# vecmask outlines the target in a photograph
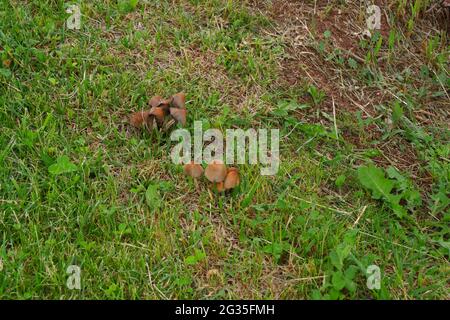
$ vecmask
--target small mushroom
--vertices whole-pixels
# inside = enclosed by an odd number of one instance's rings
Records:
[[[196,164],[193,162],[191,162],[185,165],[184,166],[184,173],[189,176],[193,177],[195,179],[200,177],[203,173],[203,169],[201,165],[200,164]]]
[[[140,128],[147,127],[148,129],[152,129],[153,123],[153,117],[154,116],[150,115],[150,111],[146,111],[142,110],[131,114],[130,119],[130,123],[133,127],[138,128]]]
[[[154,116],[156,120],[158,126],[160,129],[163,125],[164,124],[165,112],[163,108],[164,107],[152,107],[149,112],[149,114]]]
[[[232,168],[229,168],[224,182],[224,189],[227,190],[232,189],[239,185],[240,183],[240,178],[238,169],[234,167],[230,167]]]
[[[153,107],[157,107],[161,105],[163,100],[164,99],[160,96],[155,96],[151,98],[149,102],[150,105],[153,109]]]
[[[205,175],[207,179],[217,185],[218,190],[220,191],[222,187],[221,183],[224,181],[227,174],[227,168],[225,164],[222,161],[218,160],[213,160],[207,167],[205,171]]]
[[[185,94],[182,92],[180,92],[174,95],[173,95],[171,103],[173,107],[181,109],[185,109]]]
[[[185,109],[179,109],[171,106],[170,111],[171,116],[183,126],[187,125],[186,124],[187,110]]]
[[[198,192],[199,188],[198,183],[197,181],[197,178],[201,177],[201,176],[203,173],[203,169],[201,165],[199,164],[195,164],[194,162],[190,162],[190,163],[184,165],[184,173],[187,175],[192,177],[193,178],[195,187]]]
[[[218,192],[224,192],[225,190],[224,186],[224,182],[218,182],[216,185]]]

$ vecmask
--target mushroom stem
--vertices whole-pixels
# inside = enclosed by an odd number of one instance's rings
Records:
[[[198,194],[200,191],[198,180],[197,178],[193,178],[194,182],[194,183],[195,188]]]

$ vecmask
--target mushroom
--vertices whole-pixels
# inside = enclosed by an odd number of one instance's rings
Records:
[[[177,122],[182,124],[182,126],[185,126],[186,122],[187,111],[185,107],[185,93],[184,95],[183,91],[172,96],[171,102],[170,103],[170,107],[169,111],[171,115]]]
[[[185,96],[184,92],[180,92],[172,96],[172,100],[171,103],[173,107],[181,109],[185,109]]]
[[[194,178],[199,178],[203,173],[203,169],[201,165],[199,164],[195,164],[194,162],[190,162],[190,163],[184,165],[184,172],[185,174]]]
[[[219,191],[220,192],[227,174],[227,168],[225,164],[220,160],[213,160],[207,167],[205,171],[205,175],[208,180],[216,185]]]
[[[230,169],[229,167],[224,183],[224,189],[227,190],[232,189],[239,185],[240,184],[240,180],[239,171],[237,168],[233,167],[231,167]]]
[[[216,185],[218,192],[224,192],[225,190],[224,186],[224,182],[220,182],[216,184]]]
[[[187,109],[179,109],[171,106],[170,111],[171,116],[183,126],[187,125],[186,124]]]
[[[153,107],[157,107],[161,105],[163,100],[164,99],[160,96],[155,96],[151,98],[149,102],[150,105],[153,109]]]
[[[150,111],[146,111],[142,110],[131,114],[130,119],[130,123],[133,127],[137,128],[141,128],[146,127],[150,130],[152,129],[153,125],[153,117],[150,113]]]
[[[187,175],[192,177],[194,181],[195,187],[197,190],[198,192],[198,185],[197,178],[201,177],[202,173],[203,175],[203,170],[202,166],[191,161],[190,163],[184,165],[184,173]]]
[[[152,107],[149,112],[149,114],[155,117],[158,127],[162,127],[164,123],[165,113],[163,107]]]
[[[172,103],[173,98],[165,99],[164,99],[160,96],[155,96],[150,99],[149,104],[151,108],[155,108],[159,107],[163,109],[164,110],[164,114],[166,117],[169,113],[170,104]]]

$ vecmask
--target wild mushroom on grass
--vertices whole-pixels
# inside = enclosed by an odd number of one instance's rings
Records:
[[[185,100],[186,100],[184,92],[180,92],[172,96],[171,105],[176,108],[183,109],[185,109]]]
[[[142,110],[131,114],[130,119],[130,123],[133,127],[138,128],[146,128],[150,131],[153,127],[153,118],[154,118],[150,113],[150,111],[146,111]]]
[[[234,188],[240,184],[240,180],[239,171],[237,168],[233,167],[232,167],[230,168],[229,168],[224,182],[224,186],[223,186],[225,190],[229,190]]]
[[[223,181],[224,183],[227,173],[227,168],[225,164],[220,160],[213,160],[207,167],[205,171],[205,175],[208,180],[213,183],[219,191],[222,189]]]
[[[157,124],[159,128],[162,128],[164,124],[165,116],[165,112],[163,108],[164,107],[152,107],[149,112],[149,114],[155,117],[156,121]]]
[[[162,102],[163,98],[160,96],[155,96],[151,98],[149,102],[150,107],[156,107],[160,106],[160,105]]]
[[[149,131],[153,129],[154,125],[154,120],[156,120],[156,124],[159,129],[168,130],[176,121],[183,126],[186,126],[187,111],[185,107],[185,93],[180,92],[167,99],[160,96],[155,96],[150,99],[149,104],[150,108],[147,112],[143,110],[132,114],[130,117],[130,124],[136,128],[142,128],[146,127]],[[169,114],[172,119],[166,121]]]
[[[196,189],[198,189],[198,184],[197,180],[203,173],[203,167],[199,164],[193,163],[195,162],[191,162],[189,163],[184,165],[184,173],[188,176],[192,177],[193,178]]]
[[[185,109],[170,108],[170,113],[173,118],[179,123],[183,126],[187,125],[186,124],[187,110]]]
[[[218,182],[216,186],[217,186],[218,193],[219,192],[224,192],[228,190],[230,190],[234,188],[240,184],[240,178],[238,169],[234,167],[232,167],[227,170],[227,174],[223,182]]]
[[[224,185],[224,182],[218,182],[216,185],[217,190],[220,194],[221,193],[225,191]]]
[[[182,92],[175,94],[172,98],[170,105],[169,111],[172,117],[179,123],[183,126],[187,125],[186,124],[187,111],[185,107],[185,94]]]

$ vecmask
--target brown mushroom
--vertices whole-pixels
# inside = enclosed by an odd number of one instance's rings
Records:
[[[152,107],[149,112],[149,114],[154,116],[156,120],[158,127],[160,128],[162,127],[164,123],[165,113],[164,109],[161,107]]]
[[[224,182],[224,189],[227,190],[234,188],[240,184],[240,178],[238,169],[234,167],[230,167],[232,168],[229,168],[225,179]]]
[[[155,96],[150,99],[149,103],[152,109],[153,108],[159,107],[163,108],[165,115],[168,115],[169,113],[170,104],[172,103],[173,98],[165,99],[164,99],[160,96]]]
[[[160,96],[155,96],[151,98],[149,102],[150,105],[153,109],[153,107],[157,107],[161,105],[163,100],[164,99]]]
[[[187,110],[185,109],[179,109],[171,106],[170,111],[171,116],[183,126],[187,125],[186,124]]]
[[[181,109],[184,109],[185,107],[185,94],[182,92],[176,93],[178,94],[173,95],[171,103],[173,107]]]
[[[199,164],[195,164],[194,162],[190,162],[190,163],[184,165],[184,172],[185,174],[194,178],[199,178],[203,173],[203,169],[201,165]]]
[[[198,192],[199,188],[198,183],[197,181],[197,178],[201,177],[201,176],[203,173],[203,169],[201,165],[199,164],[195,164],[194,162],[190,162],[190,163],[184,165],[184,173],[187,175],[192,177],[193,178],[195,187]]]
[[[130,123],[133,127],[138,128],[140,128],[147,127],[148,129],[152,129],[153,123],[153,117],[154,116],[150,115],[150,111],[146,111],[142,110],[131,114],[130,119]]]
[[[222,161],[218,160],[213,160],[207,167],[205,171],[205,175],[208,180],[214,183],[219,183],[224,181],[227,174],[227,168],[225,164]]]
[[[216,185],[218,192],[224,192],[225,190],[224,186],[224,182],[218,182]]]

